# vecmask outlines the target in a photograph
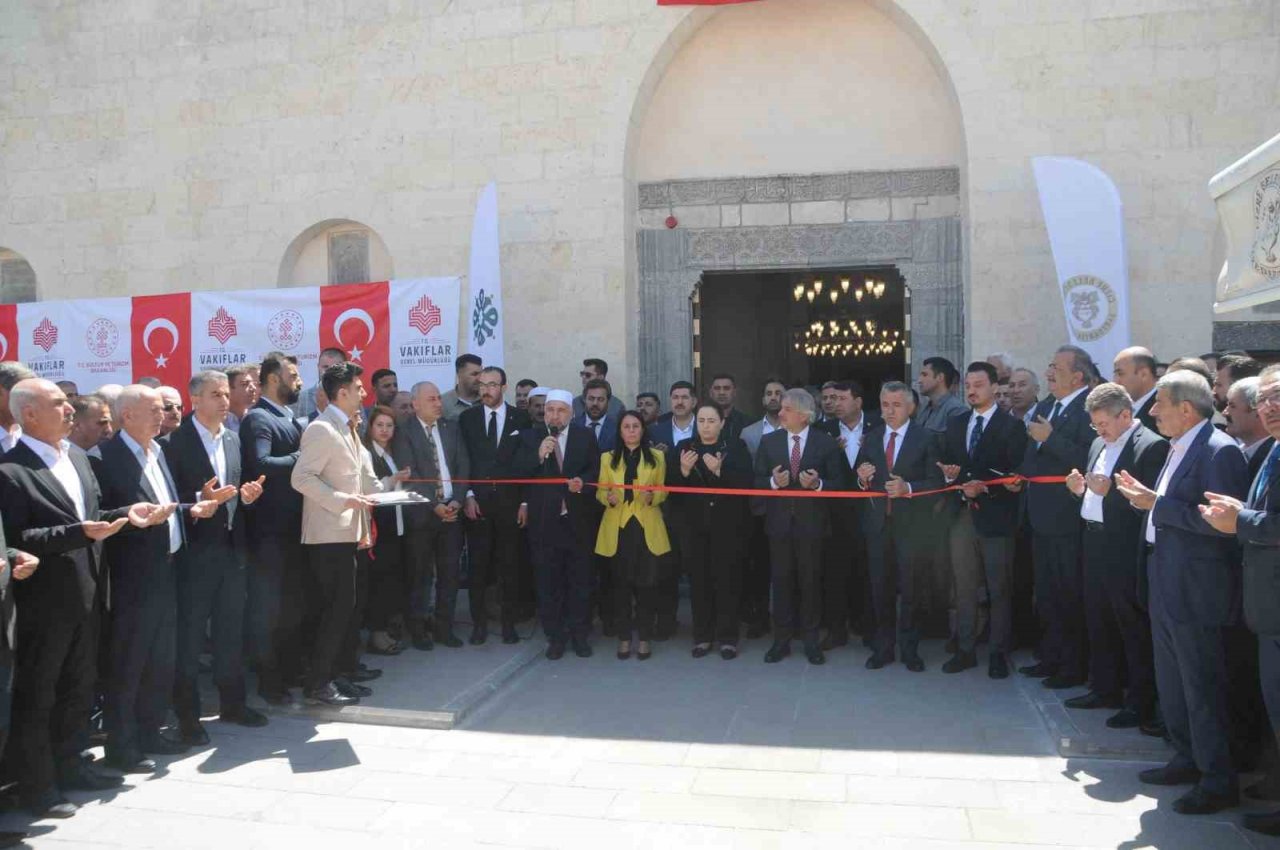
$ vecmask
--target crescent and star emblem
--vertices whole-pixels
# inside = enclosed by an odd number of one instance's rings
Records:
[[[358,308],[347,308],[335,320],[333,326],[334,336],[340,347],[348,348],[342,337],[341,329],[345,322],[351,319],[360,320],[365,327],[367,332],[366,346],[373,341],[375,333],[375,326],[371,315],[365,310]],[[349,355],[353,361],[359,361],[364,352],[357,347],[349,347]]]
[[[177,327],[171,320],[162,317],[153,319],[145,326],[142,338],[144,349],[150,354],[156,358],[156,366],[162,368],[168,363],[168,357],[174,353],[178,345],[179,335]],[[171,334],[172,344],[170,351],[158,355],[151,349],[150,338],[153,332],[161,329],[166,330]]]

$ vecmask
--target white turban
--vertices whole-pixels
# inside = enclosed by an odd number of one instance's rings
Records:
[[[528,395],[529,398],[541,396],[544,397],[548,394],[549,390],[548,388],[541,386],[537,386],[530,391]]]
[[[573,395],[568,391],[557,389],[547,391],[546,399],[546,403],[560,402],[570,407],[573,407]]]

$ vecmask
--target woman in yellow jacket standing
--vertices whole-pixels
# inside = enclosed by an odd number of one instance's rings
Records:
[[[608,486],[617,484],[661,487],[665,481],[665,459],[663,453],[652,448],[641,415],[635,411],[627,411],[620,417],[615,449],[602,455],[596,497],[605,508],[598,532],[595,553],[610,560],[613,583],[616,627],[619,639],[617,656],[621,661],[630,657],[633,631],[638,635],[637,656],[641,661],[650,658],[656,603],[656,586],[667,554],[671,551],[667,529],[658,505],[665,499],[666,491],[630,490]]]

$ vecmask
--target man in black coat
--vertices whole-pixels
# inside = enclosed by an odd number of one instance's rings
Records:
[[[858,489],[885,491],[889,497],[865,499],[861,513],[876,614],[876,632],[872,655],[866,662],[867,669],[880,669],[895,660],[895,639],[905,667],[912,672],[924,671],[924,664],[918,653],[919,632],[917,588],[929,569],[932,536],[925,533],[933,518],[934,497],[913,497],[913,493],[938,489],[942,483],[938,442],[933,432],[914,421],[915,403],[911,387],[892,380],[881,387],[880,401],[883,423],[865,436],[855,468]]]
[[[573,395],[561,389],[548,392],[544,416],[546,424],[523,431],[513,470],[518,478],[565,478],[567,484],[527,486],[517,519],[528,528],[537,580],[539,616],[548,641],[547,657],[553,661],[562,658],[569,641],[580,658],[593,654],[587,639],[590,625],[591,564],[598,528],[595,494],[589,487],[599,479],[600,451],[593,435],[583,426],[571,422]]]
[[[823,498],[770,497],[765,500],[765,529],[769,539],[772,574],[774,641],[765,656],[766,663],[776,663],[789,655],[792,637],[802,638],[806,657],[812,665],[826,662],[818,639],[822,613],[822,558],[824,539],[830,535],[830,509]],[[784,392],[779,417],[781,428],[762,437],[755,459],[756,488],[763,490],[813,491],[844,489],[846,461],[835,439],[811,426],[815,411],[812,397],[806,390],[794,389]]]
[[[16,617],[12,580],[22,581],[30,577],[39,565],[39,560],[35,555],[8,547],[2,527],[0,527],[0,751],[4,751],[9,735],[12,721],[11,702],[14,673],[15,623]],[[17,847],[27,836],[26,832],[12,831],[0,831],[0,847]],[[57,806],[61,809],[68,808],[73,813],[75,809],[74,804],[64,800]],[[47,811],[36,814],[53,814]]]
[[[1081,709],[1122,709],[1106,721],[1111,728],[1128,728],[1155,723],[1156,690],[1150,626],[1145,599],[1139,598],[1139,571],[1146,563],[1140,552],[1143,513],[1134,510],[1113,483],[1115,476],[1126,471],[1147,487],[1154,487],[1168,454],[1168,442],[1147,428],[1134,416],[1130,394],[1117,383],[1103,383],[1086,397],[1086,410],[1098,435],[1091,447],[1085,472],[1073,469],[1066,486],[1081,501],[1080,514],[1083,521],[1083,566],[1086,622],[1090,646],[1090,693],[1066,700],[1067,707]]]
[[[988,675],[996,680],[1008,677],[1007,655],[1013,648],[1012,625],[1012,569],[1019,514],[1019,497],[1002,486],[990,488],[983,482],[1004,476],[1017,466],[1025,452],[1026,432],[1021,422],[998,408],[995,402],[996,368],[989,363],[980,361],[969,364],[964,378],[965,396],[971,411],[949,419],[943,441],[941,465],[947,484],[959,484],[963,491],[943,496],[950,516],[949,547],[955,586],[957,653],[943,665],[943,673],[956,673],[976,666],[978,592],[985,584],[990,614]]]
[[[70,790],[102,791],[122,784],[119,778],[101,773],[81,761],[80,754],[88,746],[87,735],[97,673],[99,629],[105,604],[106,577],[102,575],[101,543],[129,522],[130,507],[101,511],[99,488],[86,454],[66,441],[72,425],[72,407],[56,384],[38,378],[16,384],[13,394],[24,434],[0,462],[0,499],[7,538],[43,560],[45,568],[1,597],[9,610],[6,620],[10,632],[7,648],[13,650],[12,606],[16,598],[24,614],[17,630],[18,647],[13,706],[13,737],[5,754],[6,774],[17,778],[21,803],[37,815],[68,816],[77,808],[60,793]],[[140,524],[142,505],[134,516]],[[0,580],[8,582],[7,569]]]
[[[246,705],[243,653],[247,576],[245,560],[247,541],[244,507],[253,504],[262,493],[264,477],[241,484],[241,449],[238,436],[223,425],[229,408],[229,382],[224,372],[209,370],[193,375],[188,388],[194,410],[175,431],[160,441],[178,493],[221,503],[211,520],[185,520],[187,544],[177,562],[178,626],[174,703],[183,742],[199,747],[210,740],[199,719],[202,715],[198,685],[199,659],[210,620],[213,645],[213,678],[219,692],[220,720],[245,726],[264,726],[268,718]]]
[[[500,605],[500,619],[503,643],[511,644],[520,641],[515,628],[521,534],[516,522],[520,499],[519,488],[512,486],[473,484],[468,489],[466,501],[466,537],[471,567],[469,596],[473,627],[471,644],[483,644],[487,638],[486,587],[496,582]],[[506,373],[501,367],[489,366],[480,373],[480,403],[463,412],[457,421],[470,463],[470,477],[476,480],[508,478],[521,433],[533,427],[525,412],[505,403]]]
[[[1113,381],[1124,388],[1131,398],[1133,418],[1153,433],[1157,434],[1155,419],[1151,412],[1155,402],[1156,366],[1156,359],[1149,349],[1137,345],[1120,351],[1113,360]]]
[[[113,510],[143,502],[158,506],[146,515],[153,523],[144,528],[126,527],[106,542],[106,555],[110,571],[110,605],[112,614],[107,681],[106,724],[107,729],[106,764],[124,772],[149,773],[156,771],[156,763],[144,755],[184,753],[190,745],[160,735],[172,697],[176,655],[176,562],[185,542],[182,514],[207,520],[219,506],[215,500],[182,500],[156,441],[165,413],[160,391],[139,385],[125,387],[117,402],[122,426],[114,438],[101,446],[93,464],[105,506]]]
[[[260,399],[240,422],[241,473],[246,481],[265,477],[262,497],[246,515],[249,550],[248,602],[249,630],[258,680],[258,694],[271,705],[287,705],[293,702],[287,686],[301,679],[303,646],[300,630],[306,609],[306,564],[301,542],[302,497],[289,483],[298,457],[303,427],[289,406],[297,402],[302,385],[295,358],[272,351],[260,363]]]
[[[1019,669],[1023,674],[1044,679],[1046,688],[1071,688],[1085,683],[1087,676],[1087,635],[1084,616],[1083,581],[1080,559],[1081,527],[1079,508],[1070,492],[1061,485],[1033,484],[1026,493],[1026,508],[1033,534],[1033,555],[1035,567],[1035,603],[1044,628],[1039,663]],[[1093,365],[1088,353],[1076,346],[1061,346],[1055,354],[1049,370],[1051,396],[1040,403],[1027,427],[1029,439],[1019,473],[1025,476],[1063,476],[1085,465],[1094,436],[1084,406]],[[1023,489],[1020,481],[1009,489]]]

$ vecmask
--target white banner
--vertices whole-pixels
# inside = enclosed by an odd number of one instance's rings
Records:
[[[387,296],[388,318],[390,327],[389,368],[396,372],[401,389],[408,390],[419,381],[432,381],[443,393],[452,388],[455,378],[454,361],[458,354],[460,279],[455,277],[396,280],[390,282]]]
[[[1113,182],[1102,170],[1081,160],[1059,157],[1036,157],[1032,162],[1058,278],[1060,292],[1072,342],[1088,351],[1105,376],[1109,374],[1114,355],[1130,344],[1127,267],[1122,202]]]
[[[83,393],[109,383],[130,384],[132,379],[130,324],[132,298],[113,298],[25,303],[18,305],[17,317],[22,360],[41,377],[53,381],[74,381]]]
[[[191,294],[191,358],[193,372],[205,369],[224,369],[237,363],[258,362],[270,351],[279,351],[296,356],[300,373],[308,386],[312,382],[319,350],[319,325],[321,308],[318,287],[250,290],[202,291]]]
[[[469,272],[469,290],[470,294],[469,327],[465,350],[479,356],[485,364],[504,365],[504,316],[500,263],[500,249],[496,184],[490,183],[482,191],[478,200],[473,225]]]

